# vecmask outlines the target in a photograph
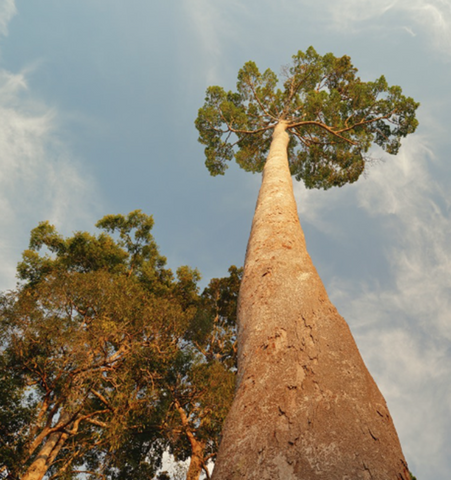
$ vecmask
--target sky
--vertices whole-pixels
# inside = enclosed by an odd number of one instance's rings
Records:
[[[418,114],[420,128],[405,142],[396,158],[374,150],[376,161],[356,184],[324,192],[308,190],[295,181],[294,188],[308,249],[332,300],[349,324],[366,363],[388,403],[410,468],[419,480],[450,480],[451,462],[451,174],[450,152],[451,96],[451,6],[450,0],[278,0],[168,0],[161,2],[142,0],[0,0],[0,290],[15,287],[15,267],[28,243],[30,229],[47,219],[66,235],[78,230],[95,232],[94,223],[106,214],[127,213],[138,208],[155,218],[154,236],[171,269],[185,264],[200,269],[203,287],[211,278],[225,276],[230,265],[242,266],[261,176],[247,173],[232,164],[224,177],[210,177],[204,165],[203,146],[198,143],[194,122],[208,86],[217,85],[234,90],[237,72],[247,60],[254,60],[262,71],[269,67],[278,73],[294,54],[312,45],[321,54],[349,55],[363,80],[373,80],[384,74],[389,84],[396,84],[421,104]]]

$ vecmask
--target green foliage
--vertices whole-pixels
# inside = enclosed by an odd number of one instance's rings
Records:
[[[262,75],[253,61],[247,62],[239,72],[236,92],[227,92],[217,85],[207,89],[204,107],[200,109],[195,123],[200,135],[198,140],[205,145],[206,165],[212,175],[224,174],[228,163],[233,157],[241,167],[247,171],[258,172],[263,169],[272,138],[272,131],[277,124],[284,123],[290,135],[289,154],[290,170],[297,180],[303,180],[308,188],[328,188],[355,182],[363,172],[370,148],[374,143],[390,154],[397,154],[401,144],[401,139],[414,132],[418,124],[414,114],[419,105],[412,98],[403,96],[400,86],[389,86],[383,76],[373,82],[363,82],[357,75],[357,71],[348,56],[337,58],[331,53],[321,56],[311,47],[305,52],[299,51],[293,58],[292,64],[282,70],[285,79],[280,88],[277,76],[268,68]]]
[[[46,221],[31,232],[30,248],[24,252],[18,271],[20,282],[16,290],[0,296],[0,464],[4,466],[0,478],[18,479],[32,463],[52,434],[68,435],[48,469],[48,474],[69,479],[76,478],[88,471],[112,479],[151,479],[160,466],[163,452],[170,447],[178,459],[191,456],[191,447],[187,435],[193,435],[204,445],[206,458],[216,452],[220,430],[233,394],[234,385],[235,307],[241,272],[232,266],[230,278],[213,280],[201,296],[197,284],[201,276],[198,271],[185,266],[179,268],[175,276],[168,270],[151,234],[153,219],[137,210],[126,216],[109,214],[96,224],[106,232],[95,235],[77,231],[72,237],[64,238]],[[202,323],[201,335],[196,329]]]
[[[46,431],[47,425],[54,424],[67,413],[72,437],[58,457],[54,469],[73,456],[83,463],[85,454],[96,444],[96,455],[91,451],[91,468],[115,469],[124,467],[128,457],[118,455],[136,431],[140,430],[144,416],[157,422],[147,430],[146,442],[153,445],[162,435],[157,426],[164,404],[162,380],[178,354],[178,340],[182,338],[189,320],[187,312],[171,298],[154,296],[131,276],[112,274],[104,270],[89,272],[50,273],[40,284],[3,298],[2,321],[10,330],[7,347],[4,356],[8,372],[22,379],[30,387],[37,402],[31,429],[24,431],[24,442],[30,450],[36,436]],[[146,470],[154,471],[159,466],[160,456],[146,460]],[[39,452],[37,448],[30,451],[29,461],[24,465],[16,466],[19,470],[29,465]],[[111,452],[106,465],[102,452]]]
[[[167,384],[176,410],[168,411],[167,424],[171,433],[171,451],[177,460],[185,460],[192,454],[188,439],[189,432],[193,434],[197,442],[202,443],[204,447],[203,458],[205,468],[209,459],[214,457],[219,446],[219,438],[223,423],[232,401],[235,388],[236,362],[236,313],[238,293],[243,270],[233,266],[229,270],[229,276],[221,279],[212,279],[207,287],[198,299],[196,311],[187,330],[181,350],[180,364],[174,369],[172,378]]]
[[[23,379],[13,373],[8,371],[5,364],[7,359],[0,355],[0,479],[2,476],[2,467],[12,472],[17,461],[17,458],[24,454],[25,443],[23,435],[21,433],[25,430],[33,415],[34,406],[32,401],[26,393],[26,386]]]
[[[150,232],[153,225],[153,218],[137,210],[125,216],[121,215],[107,215],[95,225],[107,232],[118,235],[118,239],[104,233],[95,236],[85,232],[77,232],[71,237],[65,239],[56,232],[55,227],[46,222],[41,222],[31,233],[29,249],[23,253],[23,260],[18,266],[18,278],[30,285],[37,283],[46,275],[52,271],[84,273],[101,270],[106,270],[113,274],[126,274],[135,276],[149,288],[162,288],[172,281],[172,275],[170,271],[165,269],[166,259],[158,253],[158,248]],[[44,249],[43,255],[38,252]]]

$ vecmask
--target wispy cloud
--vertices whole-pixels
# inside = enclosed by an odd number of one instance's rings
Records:
[[[8,25],[13,16],[17,13],[16,5],[15,4],[15,0],[0,0],[0,35],[7,35],[8,31]]]
[[[30,89],[27,77],[31,72],[26,70],[19,73],[13,73],[0,68],[0,206],[2,214],[0,218],[0,231],[4,232],[0,239],[0,289],[10,288],[14,286],[15,268],[22,250],[27,246],[30,229],[36,226],[39,221],[49,220],[65,233],[69,233],[75,228],[82,228],[92,224],[91,215],[95,214],[94,196],[95,188],[89,175],[82,172],[81,167],[62,140],[58,127],[58,113],[38,100]],[[6,34],[8,23],[15,12],[14,2],[6,0],[0,3],[0,33]]]
[[[28,91],[27,81],[24,74],[14,74],[2,70],[0,74],[0,204],[2,211],[0,230],[9,234],[0,240],[0,260],[2,267],[0,278],[0,288],[11,287],[14,283],[14,270],[22,249],[26,247],[29,230],[42,220],[48,219],[62,229],[71,230],[82,223],[91,215],[94,189],[89,175],[84,175],[80,167],[70,154],[58,136],[58,118],[56,112],[37,102]]]
[[[334,2],[330,9],[331,12],[335,21],[339,25],[349,27],[349,26],[354,27],[355,24],[372,18],[376,18],[381,16],[388,11],[394,8],[398,2],[395,0],[379,0],[377,3],[370,0],[339,0],[338,2]]]
[[[237,22],[233,18],[246,13],[246,7],[238,0],[230,0],[226,3],[222,2],[213,2],[209,0],[183,0],[183,5],[186,17],[191,24],[194,33],[197,38],[197,50],[204,58],[204,62],[208,65],[204,69],[207,77],[205,81],[209,84],[218,83],[222,77],[221,70],[225,68],[225,54],[228,47],[236,41],[236,39],[242,36],[237,34]]]
[[[388,254],[395,275],[397,291],[392,294],[391,303],[393,307],[418,318],[425,330],[451,340],[451,325],[449,313],[451,309],[451,245],[449,241],[451,230],[450,206],[446,187],[442,185],[430,175],[428,165],[434,161],[433,150],[419,134],[406,143],[395,161],[388,162],[373,170],[370,181],[365,182],[365,187],[360,187],[357,196],[361,206],[371,215],[381,215],[386,217],[386,226],[394,243]]]
[[[369,0],[340,0],[333,2],[329,0],[323,0],[322,4],[327,5],[332,19],[332,27],[348,32],[358,32],[369,28],[369,21],[372,29],[380,29],[393,28],[393,22],[378,22],[386,13],[393,13],[397,15],[394,21],[399,23],[398,27],[415,36],[413,25],[429,37],[431,44],[436,50],[451,56],[451,3],[447,0],[380,0],[376,2]]]
[[[396,4],[396,10],[405,12],[420,29],[429,37],[431,44],[437,51],[445,54],[451,57],[451,3],[447,0],[399,0]]]

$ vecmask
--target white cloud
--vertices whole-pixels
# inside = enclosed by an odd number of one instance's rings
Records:
[[[192,29],[196,34],[200,48],[199,51],[204,52],[205,60],[208,65],[206,69],[206,82],[209,84],[217,83],[219,75],[218,69],[221,62],[222,54],[220,35],[221,27],[220,17],[219,13],[211,1],[205,0],[184,0],[184,6],[187,17],[192,25]]]
[[[433,179],[428,170],[428,164],[434,160],[433,153],[423,138],[418,134],[406,143],[397,157],[373,170],[370,180],[358,190],[358,199],[361,205],[371,215],[385,215],[393,244],[388,254],[396,280],[396,290],[390,300],[392,307],[416,317],[424,328],[451,340],[451,324],[450,320],[451,302],[451,278],[449,274],[451,270],[451,223],[449,215],[449,201],[444,189],[437,180]]]
[[[381,17],[385,13],[395,7],[398,2],[391,0],[379,0],[377,3],[370,0],[342,0],[334,3],[331,9],[333,17],[337,23],[347,27],[366,20],[373,18]]]
[[[415,37],[417,35],[412,29],[412,28],[405,26],[403,26],[402,29],[406,31],[408,33],[413,37]]]
[[[0,35],[7,35],[8,31],[8,25],[13,16],[18,12],[15,5],[15,0],[0,0]]]
[[[401,12],[405,12],[420,29],[424,31],[429,38],[434,49],[449,56],[451,55],[451,3],[447,0],[399,0],[396,5],[396,9]]]
[[[345,207],[352,198],[352,194],[348,188],[342,189],[335,188],[326,191],[313,189],[306,189],[302,183],[294,181],[293,185],[295,197],[297,202],[299,216],[302,224],[305,222],[312,225],[321,232],[326,235],[331,235],[335,237],[342,236],[342,230],[340,225],[330,221],[326,217],[325,213],[329,213],[334,211],[338,205]]]
[[[406,457],[412,469],[419,478],[447,478],[448,465],[444,464],[443,449],[450,444],[450,418],[451,372],[449,366],[449,353],[445,346],[426,338],[415,331],[415,326],[401,328],[397,327],[389,328],[387,322],[396,323],[396,315],[391,318],[387,317],[364,334],[357,336],[357,340],[371,371],[388,402],[390,410],[398,430]],[[367,313],[369,306],[381,310],[381,303],[364,305]]]
[[[0,238],[0,290],[11,288],[15,285],[15,269],[23,249],[27,247],[30,229],[36,227],[39,221],[48,220],[55,224],[60,231],[67,234],[76,228],[82,228],[93,223],[92,215],[96,212],[93,180],[81,171],[81,167],[65,146],[58,131],[58,113],[37,100],[29,88],[27,77],[34,70],[28,67],[19,73],[13,73],[0,67],[0,207],[2,214],[0,218],[0,230],[3,234]],[[0,0],[0,35],[8,35],[8,23],[17,12],[14,0]]]
[[[89,176],[82,173],[80,167],[72,157],[58,136],[57,117],[56,112],[34,100],[28,90],[26,75],[24,73],[14,74],[1,69],[0,77],[0,206],[2,213],[0,220],[0,229],[3,233],[0,243],[0,262],[2,266],[0,277],[0,288],[5,289],[14,286],[15,267],[21,252],[27,246],[29,232],[39,221],[49,220],[68,234],[76,226],[85,225],[95,209],[92,204],[94,187]]]
[[[204,56],[204,62],[208,65],[202,69],[206,72],[206,83],[211,84],[217,84],[222,78],[221,71],[227,66],[224,58],[226,49],[230,48],[230,44],[236,42],[242,35],[237,33],[238,24],[235,17],[247,14],[246,6],[238,0],[229,0],[226,4],[220,1],[204,0],[184,0],[183,4],[186,16],[191,27],[197,38],[197,46],[196,50]]]

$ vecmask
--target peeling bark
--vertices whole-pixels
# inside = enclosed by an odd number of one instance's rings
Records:
[[[237,390],[231,410],[227,418],[212,480],[292,480],[296,479],[309,480],[406,480],[410,479],[398,438],[384,399],[364,364],[348,326],[332,304],[306,249],[304,236],[299,222],[287,157],[288,134],[282,121],[274,130],[273,139],[264,172],[247,251],[238,309],[239,329],[239,362]]]

